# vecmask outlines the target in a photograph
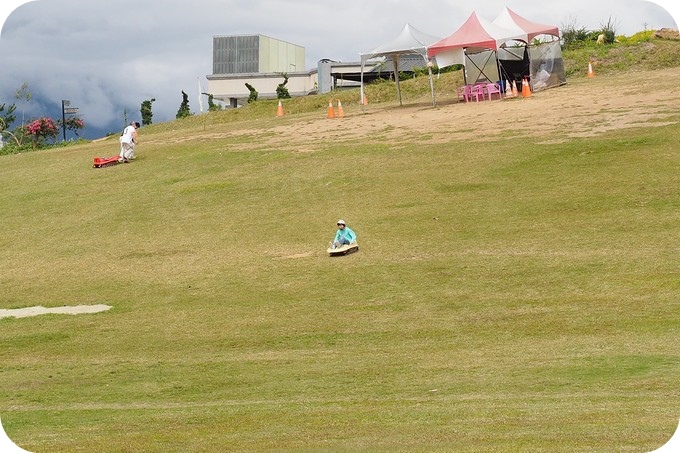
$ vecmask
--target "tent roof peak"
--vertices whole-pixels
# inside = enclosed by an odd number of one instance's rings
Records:
[[[455,31],[451,35],[431,45],[428,49],[428,55],[431,57],[441,52],[458,48],[488,48],[496,51],[500,45],[507,41],[520,41],[527,42],[528,38],[526,33],[516,28],[510,29],[494,23],[480,17],[473,11],[464,23]]]
[[[388,56],[404,54],[421,54],[423,58],[427,58],[427,47],[441,38],[430,35],[419,30],[407,22],[403,27],[398,36],[392,40],[373,49],[371,51],[360,54],[362,63],[369,59],[381,56]]]
[[[528,41],[530,41],[537,36],[542,34],[551,35],[559,37],[559,28],[554,25],[549,25],[531,21],[521,16],[506,6],[496,18],[493,22],[501,26],[513,29],[521,30],[527,34]]]

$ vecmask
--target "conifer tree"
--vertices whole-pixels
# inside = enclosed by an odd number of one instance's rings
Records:
[[[152,119],[153,115],[152,110],[152,103],[155,102],[155,97],[149,100],[145,100],[141,103],[141,107],[140,111],[142,120],[142,125],[148,125],[152,124]]]
[[[276,89],[278,99],[286,99],[291,98],[291,97],[288,90],[285,86],[287,84],[289,76],[285,73],[281,73],[281,76],[284,77],[284,82],[278,85]]]
[[[191,115],[190,106],[189,108],[188,94],[183,91],[181,91],[183,98],[183,100],[178,111],[175,118],[179,119],[187,117]]]
[[[246,86],[250,93],[247,102],[250,103],[257,101],[258,96],[258,92],[256,90],[253,86],[246,82],[245,85]]]

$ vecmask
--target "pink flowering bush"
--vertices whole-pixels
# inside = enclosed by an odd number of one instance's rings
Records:
[[[25,127],[25,133],[33,137],[34,145],[42,144],[45,139],[55,139],[59,132],[58,127],[52,119],[47,117],[43,117],[33,121],[26,126]]]
[[[68,117],[63,124],[65,126],[66,130],[70,130],[74,132],[77,137],[78,135],[78,131],[84,128],[85,126],[84,122],[82,119],[75,117]]]

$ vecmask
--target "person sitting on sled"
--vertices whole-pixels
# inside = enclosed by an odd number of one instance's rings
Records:
[[[135,158],[134,148],[137,143],[137,130],[141,125],[137,122],[131,122],[130,125],[125,128],[120,138],[121,147],[118,162],[127,162]]]
[[[332,248],[336,248],[356,242],[356,235],[353,230],[346,226],[345,221],[341,219],[337,221],[338,230],[336,233],[333,243]]]

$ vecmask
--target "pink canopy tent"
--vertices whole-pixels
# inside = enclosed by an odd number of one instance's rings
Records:
[[[493,23],[479,17],[474,11],[454,33],[428,46],[428,57],[435,57],[438,65],[442,67],[458,64],[464,64],[466,83],[473,83],[484,80],[493,82],[516,81],[520,83],[526,78],[532,83],[535,76],[539,75],[547,80],[541,80],[540,88],[559,85],[565,82],[561,51],[558,38],[549,44],[533,46],[532,39],[543,34],[559,36],[559,29],[555,26],[542,24],[530,21],[506,8]]]
[[[438,65],[442,67],[454,64],[465,64],[465,53],[474,53],[488,49],[497,50],[504,42],[516,40],[527,43],[528,38],[527,33],[518,29],[509,29],[497,24],[495,24],[477,16],[476,12],[472,12],[466,21],[452,34],[428,46],[428,57],[436,57]]]
[[[495,24],[508,29],[520,30],[527,34],[528,41],[532,40],[537,36],[544,34],[551,35],[559,37],[559,27],[552,25],[548,25],[530,21],[519,15],[507,7],[506,7],[493,22]]]

